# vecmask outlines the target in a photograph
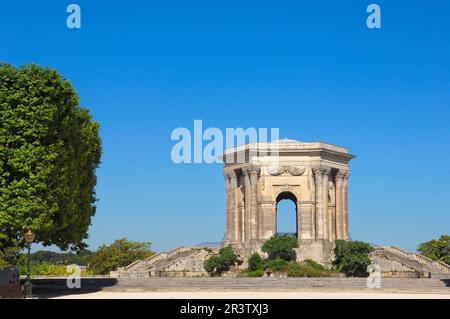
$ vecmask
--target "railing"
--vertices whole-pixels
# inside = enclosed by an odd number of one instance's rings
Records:
[[[408,253],[397,247],[389,246],[384,246],[386,247],[381,247],[386,250],[414,260],[422,264],[427,265],[431,267],[437,268],[445,272],[446,272],[450,273],[450,265],[448,265],[440,261],[433,260],[427,257],[420,254],[414,253]]]

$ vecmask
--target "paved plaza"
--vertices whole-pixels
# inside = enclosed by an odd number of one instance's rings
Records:
[[[382,289],[367,289],[365,278],[225,278],[221,277],[215,278],[123,278],[116,279],[110,278],[83,278],[80,289],[67,289],[65,278],[34,280],[36,298],[74,298],[78,299],[113,298],[147,298],[151,299],[168,298],[196,299],[201,298],[249,299],[268,298],[282,299],[299,298],[402,298],[417,298],[450,299],[450,276],[445,277],[423,278],[390,278],[382,279]]]

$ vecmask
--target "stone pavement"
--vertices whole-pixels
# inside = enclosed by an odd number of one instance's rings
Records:
[[[99,278],[83,279],[81,289],[67,289],[64,279],[48,279],[44,282],[34,281],[36,296],[42,298],[179,298],[329,298],[398,298],[402,296],[418,298],[428,297],[439,298],[450,298],[450,278],[434,277],[430,279],[426,278],[417,279],[413,278],[388,278],[382,279],[382,288],[376,290],[367,288],[365,278],[222,278],[164,278],[121,278],[117,279],[107,278]]]
[[[86,294],[69,295],[53,297],[53,299],[450,299],[450,294],[428,293],[408,293],[390,292],[382,291],[378,292],[356,291],[339,292],[317,291],[300,291],[278,292],[250,291],[211,291],[207,292],[203,291],[168,292],[156,291],[150,292],[126,291],[103,291]]]

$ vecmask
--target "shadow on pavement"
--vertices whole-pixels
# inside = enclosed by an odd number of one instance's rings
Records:
[[[67,285],[67,278],[35,278],[31,280],[33,287],[33,296],[39,298],[51,298],[70,295],[77,295],[91,293],[100,291],[105,288],[113,286],[117,284],[117,279],[113,278],[81,278],[81,288],[76,288],[70,289]],[[20,284],[23,284],[22,279]]]

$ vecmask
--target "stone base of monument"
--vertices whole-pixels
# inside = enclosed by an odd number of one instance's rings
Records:
[[[126,267],[120,268],[115,272],[110,273],[112,277],[133,278],[160,277],[209,277],[203,266],[205,261],[210,257],[217,253],[218,249],[190,247],[180,247],[171,251],[157,254],[147,259],[134,262]],[[427,278],[442,274],[450,274],[450,266],[443,263],[437,262],[415,253],[408,253],[394,247],[377,247],[371,255],[372,262],[380,266],[383,277],[404,278]],[[333,243],[325,240],[323,241],[313,240],[315,241],[302,241],[296,250],[298,262],[307,259],[311,259],[330,267],[332,262],[333,247]],[[251,253],[255,251],[259,252],[263,257],[268,257],[256,246],[254,246],[255,250],[243,249],[235,249],[239,255],[239,263],[229,272],[225,276],[232,277],[236,277],[239,273],[241,269],[247,268],[248,263],[248,259]]]
[[[323,240],[319,240],[309,241],[305,240],[300,243],[298,248],[294,250],[296,250],[297,257],[297,261],[302,261],[308,259],[310,259],[320,263],[326,266],[331,266],[333,251],[334,243],[327,241]]]

